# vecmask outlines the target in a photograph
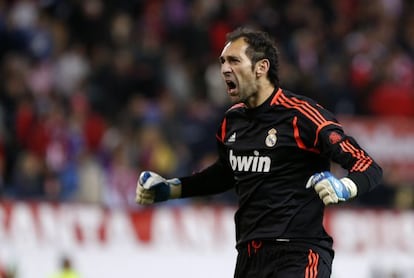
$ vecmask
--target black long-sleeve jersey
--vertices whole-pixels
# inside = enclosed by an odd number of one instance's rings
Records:
[[[236,104],[227,111],[216,135],[218,144],[219,157],[216,163],[204,170],[189,177],[181,177],[182,185],[182,197],[206,195],[223,192],[234,187],[239,199],[239,206],[235,215],[236,235],[237,245],[255,239],[275,239],[305,242],[330,249],[332,248],[332,240],[323,227],[324,204],[313,189],[306,189],[305,186],[310,176],[318,172],[330,170],[331,160],[348,170],[348,176],[357,186],[359,195],[370,190],[380,182],[382,175],[382,170],[374,161],[357,143],[352,137],[346,135],[333,114],[319,105],[314,100],[278,88],[262,105],[248,110],[243,104]]]

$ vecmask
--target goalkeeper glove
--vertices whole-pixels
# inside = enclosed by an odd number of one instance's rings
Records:
[[[345,201],[356,196],[357,194],[357,187],[355,183],[351,179],[347,178],[338,179],[329,172],[325,171],[326,172],[317,173],[311,176],[306,184],[306,188],[314,187],[320,198],[324,203],[326,205]]]
[[[140,174],[138,180],[136,190],[136,202],[139,204],[145,205],[168,200],[169,199],[179,198],[181,194],[181,182],[178,178],[170,179],[166,179],[155,173],[150,171],[145,171]]]

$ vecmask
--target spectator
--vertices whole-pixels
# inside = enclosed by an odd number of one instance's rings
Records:
[[[79,273],[73,267],[71,258],[67,256],[65,256],[61,258],[61,263],[59,271],[58,271],[54,274],[51,275],[50,278],[79,278],[81,277]]]

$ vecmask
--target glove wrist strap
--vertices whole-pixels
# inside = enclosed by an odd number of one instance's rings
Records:
[[[350,195],[350,198],[352,198],[356,196],[357,194],[357,187],[355,183],[349,178],[345,177],[345,178],[340,179],[343,184],[344,184],[348,191]]]
[[[167,180],[168,183],[170,187],[170,199],[176,199],[181,197],[181,189],[182,187],[181,182],[178,178],[174,178],[174,179]]]

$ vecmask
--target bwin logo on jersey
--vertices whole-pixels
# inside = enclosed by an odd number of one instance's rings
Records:
[[[237,156],[233,154],[233,150],[230,150],[229,154],[229,158],[231,166],[234,171],[253,172],[268,172],[270,171],[271,161],[270,157],[266,156],[259,156],[259,152],[258,151],[254,151],[254,156]]]

